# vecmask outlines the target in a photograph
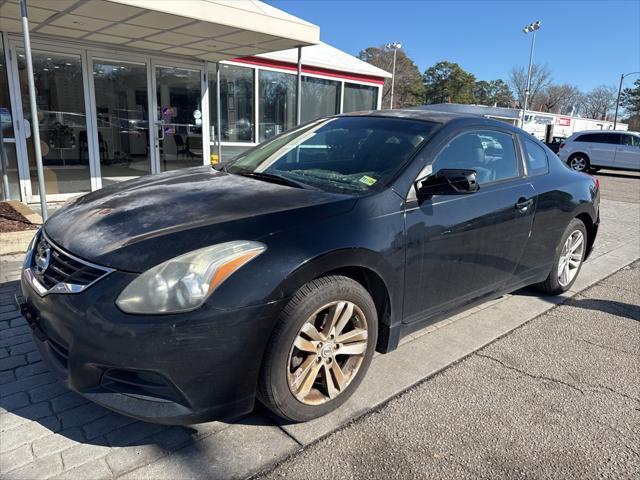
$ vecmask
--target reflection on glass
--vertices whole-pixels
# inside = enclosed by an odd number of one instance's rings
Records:
[[[19,176],[17,168],[16,151],[15,143],[5,142],[5,139],[13,139],[14,135],[11,112],[8,83],[7,72],[3,47],[2,40],[0,37],[0,200],[20,199],[20,195]]]
[[[221,64],[220,76],[221,80],[221,131],[222,141],[235,142],[254,142],[254,69]],[[215,70],[209,72],[210,81],[209,85],[210,113],[212,131],[217,126],[216,111],[216,77]]]
[[[301,122],[305,123],[318,118],[339,113],[340,103],[340,82],[303,76],[302,79],[302,101]]]
[[[281,133],[291,128],[295,125],[296,115],[296,76],[291,74],[275,72],[263,70],[259,72],[259,89],[260,141],[263,141]]]
[[[32,55],[37,102],[45,185],[48,194],[57,194],[86,192],[90,191],[89,147],[88,143],[81,60],[79,55],[37,51],[33,51]],[[18,54],[18,65],[24,116],[28,123],[26,129],[32,193],[38,195],[38,183],[34,155],[33,138],[30,133],[31,115],[27,82],[27,72],[24,51],[20,50]]]
[[[149,149],[148,101],[146,68],[144,64],[138,64],[96,60],[93,67],[97,117],[99,153],[103,186],[119,181],[151,173]]]
[[[203,164],[200,71],[169,67],[157,67],[155,72],[158,104],[157,120],[159,124],[160,150],[160,167],[162,171],[179,169]]]
[[[375,110],[377,106],[377,98],[378,88],[376,87],[355,84],[345,83],[344,90],[343,112],[366,111]]]
[[[4,138],[13,138],[14,136],[12,121],[7,72],[5,53],[3,47],[2,38],[0,38],[0,129],[1,133]]]
[[[0,200],[20,200],[20,193],[19,176],[17,164],[16,147],[14,143],[0,142],[0,173],[2,176],[2,180],[0,183]]]

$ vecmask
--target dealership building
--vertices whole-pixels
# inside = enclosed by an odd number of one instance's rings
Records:
[[[27,0],[38,120],[47,200],[60,201],[113,183],[143,175],[215,162],[220,147],[223,160],[295,126],[325,115],[380,108],[383,83],[391,74],[319,41],[319,27],[256,0],[227,2],[212,0],[157,1],[151,0]],[[2,198],[37,203],[39,196],[29,97],[26,55],[18,0],[0,0],[0,147],[2,174]]]

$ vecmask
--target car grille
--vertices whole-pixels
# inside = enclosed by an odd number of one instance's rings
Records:
[[[112,269],[95,265],[68,254],[55,245],[41,232],[35,244],[28,269],[33,279],[37,281],[42,288],[37,290],[41,293],[78,293],[112,271]]]

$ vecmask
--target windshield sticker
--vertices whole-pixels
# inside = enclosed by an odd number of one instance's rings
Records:
[[[366,184],[364,185],[373,186],[377,181],[377,180],[373,178],[366,175],[363,175],[359,180],[360,182]]]

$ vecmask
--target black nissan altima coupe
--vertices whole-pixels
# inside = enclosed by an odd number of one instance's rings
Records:
[[[396,348],[402,336],[444,317],[531,284],[550,295],[570,289],[593,246],[599,223],[599,181],[569,169],[543,144],[521,130],[493,120],[416,109],[362,113],[324,118],[294,129],[256,147],[225,164],[174,171],[112,185],[74,200],[53,214],[33,240],[24,263],[19,303],[43,357],[69,388],[110,409],[147,421],[180,424],[239,417],[253,410],[256,397],[274,413],[292,422],[313,419],[339,407],[358,388],[376,350],[386,353]]]

